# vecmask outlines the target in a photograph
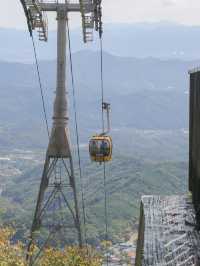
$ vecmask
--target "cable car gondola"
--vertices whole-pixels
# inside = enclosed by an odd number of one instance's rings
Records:
[[[112,158],[112,139],[110,136],[104,135],[97,135],[92,137],[89,143],[89,149],[91,160],[97,162],[107,162],[111,160]]]
[[[106,110],[107,114],[107,120],[108,128],[107,132],[104,132],[98,135],[93,136],[90,140],[89,143],[89,149],[90,157],[92,161],[101,163],[103,162],[107,162],[112,160],[112,138],[106,134],[110,131],[110,123],[109,116],[110,108],[110,104],[106,103],[103,103],[103,111]]]

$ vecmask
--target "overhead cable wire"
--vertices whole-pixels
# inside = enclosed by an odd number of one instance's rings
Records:
[[[100,70],[101,86],[101,97],[102,113],[102,133],[105,133],[105,129],[104,114],[103,103],[104,105],[104,83],[103,68],[103,44],[102,37],[100,37]]]
[[[107,253],[106,258],[106,263],[108,266],[108,239],[109,241],[108,232],[108,205],[107,203],[108,199],[107,190],[107,186],[106,167],[106,163],[104,160],[103,164],[103,168],[104,188],[104,208],[105,214],[104,212],[105,218],[105,236]],[[103,134],[105,134],[105,130],[104,113],[104,107],[103,109],[104,101],[104,84],[103,65],[103,44],[102,37],[100,34],[100,64],[101,88],[101,95],[102,113],[102,130]]]
[[[44,119],[46,126],[46,127],[48,138],[50,138],[50,133],[49,129],[47,116],[46,109],[45,105],[44,94],[41,78],[39,66],[37,53],[36,48],[36,47],[33,35],[31,35],[32,42],[33,46],[35,62],[36,68],[38,79],[40,90],[41,97],[42,99],[42,103]]]
[[[84,192],[83,177],[81,164],[80,145],[80,140],[78,122],[77,106],[76,99],[76,92],[74,75],[73,64],[72,56],[71,41],[71,37],[70,32],[68,18],[67,21],[67,27],[68,43],[69,53],[70,63],[71,81],[72,85],[73,101],[74,116],[75,122],[76,139],[78,158],[79,171],[80,181],[81,192],[82,206],[83,215],[84,231],[84,235],[86,244],[87,246],[87,238],[86,219],[86,212],[85,199]]]

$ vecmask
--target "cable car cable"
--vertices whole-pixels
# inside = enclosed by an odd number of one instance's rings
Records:
[[[103,161],[103,169],[104,187],[104,202],[105,220],[105,236],[107,253],[106,256],[106,262],[107,266],[108,266],[108,228],[108,213],[107,194],[107,187],[106,168],[106,163],[107,162]],[[103,109],[104,103],[104,85],[103,66],[103,44],[102,37],[101,35],[99,36],[100,42],[100,64],[101,74],[100,72],[101,80],[101,95],[102,113],[102,132],[104,135],[105,131],[104,112],[104,107]]]
[[[104,200],[105,216],[105,233],[106,247],[107,251],[106,262],[108,266],[108,212],[107,197],[107,186],[106,171],[106,164],[107,163],[103,162],[103,166],[104,182]]]
[[[80,140],[78,122],[77,107],[76,100],[75,83],[73,67],[72,53],[71,44],[71,37],[70,32],[68,18],[67,20],[67,27],[68,43],[69,53],[70,63],[71,81],[72,85],[73,101],[74,115],[75,123],[76,139],[77,145],[78,161],[79,167],[80,185],[81,189],[82,207],[83,214],[84,230],[84,234],[86,246],[88,252],[87,242],[87,238],[86,219],[86,211],[85,200],[83,183],[83,179],[81,163],[80,146]]]
[[[105,130],[104,114],[103,103],[104,105],[104,82],[103,77],[104,79],[103,74],[103,48],[102,37],[100,37],[100,67],[101,75],[100,73],[101,77],[101,96],[102,112],[102,133],[106,133],[104,132]]]
[[[33,35],[31,35],[32,42],[34,54],[35,60],[36,69],[37,73],[38,79],[40,90],[40,92],[42,100],[42,105],[43,109],[44,119],[46,126],[46,127],[48,138],[50,138],[50,133],[49,129],[47,116],[46,109],[45,105],[44,94],[41,78],[39,67],[38,58],[37,54],[36,47]]]

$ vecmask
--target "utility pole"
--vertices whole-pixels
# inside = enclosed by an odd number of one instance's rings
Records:
[[[83,243],[76,185],[69,135],[69,123],[68,100],[67,98],[68,92],[66,85],[66,60],[67,36],[66,31],[68,16],[69,12],[77,12],[81,13],[82,20],[83,36],[84,42],[92,41],[93,28],[102,35],[101,10],[101,0],[86,0],[72,1],[24,0],[20,0],[23,6],[26,17],[29,30],[31,37],[33,30],[37,29],[39,34],[40,41],[48,41],[47,30],[48,26],[46,16],[46,12],[56,12],[57,16],[57,72],[56,95],[54,103],[53,118],[53,124],[46,154],[46,158],[43,171],[33,220],[31,230],[27,259],[32,266],[40,255],[42,251],[49,242],[55,243],[55,235],[59,234],[67,243],[67,237],[66,230],[72,227],[71,222],[77,231],[79,247],[83,247]],[[39,251],[34,258],[30,254],[33,244],[39,245]],[[40,233],[43,227],[49,233],[44,240]]]

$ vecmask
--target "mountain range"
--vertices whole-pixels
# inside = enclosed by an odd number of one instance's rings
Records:
[[[187,192],[188,146],[189,70],[198,66],[199,61],[193,58],[198,58],[199,49],[198,45],[199,27],[190,27],[159,23],[161,24],[111,25],[105,25],[104,49],[103,58],[103,69],[105,92],[105,100],[111,103],[111,117],[113,144],[113,162],[107,165],[110,233],[115,240],[128,229],[132,230],[138,218],[140,198],[142,194],[170,194],[183,193]],[[20,239],[30,226],[36,196],[41,175],[44,156],[48,140],[46,131],[36,68],[33,62],[33,53],[27,32],[0,29],[1,40],[0,57],[0,165],[1,172],[0,179],[1,184],[0,191],[0,223],[10,224],[14,222],[22,227],[18,232]],[[104,232],[102,225],[104,221],[104,201],[102,171],[100,167],[91,163],[88,154],[88,139],[94,134],[100,132],[101,122],[100,56],[97,42],[87,47],[80,46],[81,38],[78,30],[72,32],[73,50],[72,54],[79,130],[81,147],[81,154],[86,195],[86,203],[88,215],[87,219],[91,243],[103,238]],[[50,32],[50,44],[37,44],[37,51],[46,109],[49,125],[51,125],[52,109],[54,96],[56,71],[55,52],[56,37],[54,32]],[[69,94],[69,103],[70,125],[74,156],[76,156],[75,141],[73,97],[70,72],[68,71],[67,87]]]
[[[105,24],[104,26],[103,45],[104,51],[114,55],[125,57],[137,57],[141,58],[152,57],[170,59],[184,59],[182,60],[196,59],[200,59],[200,50],[199,46],[200,38],[200,27],[196,26],[189,26],[171,23],[169,22],[161,22],[159,23],[147,23],[125,24]],[[29,36],[28,31],[11,29],[5,29],[1,28],[0,31],[1,41],[0,60],[15,62],[30,62],[34,60],[31,40]],[[37,41],[37,34],[35,34],[35,40],[38,52],[38,55],[41,60],[54,60],[56,57],[56,32],[50,30],[48,43],[44,43]],[[71,40],[73,51],[88,50],[99,51],[99,45],[98,36],[94,34],[94,42],[90,44],[84,45],[82,41],[82,33],[81,29],[73,29],[71,32]]]
[[[111,116],[112,124],[112,133],[117,143],[117,147],[131,153],[131,149],[144,155],[145,147],[149,147],[149,151],[160,148],[160,142],[170,147],[166,149],[166,154],[170,151],[182,154],[183,158],[187,158],[188,101],[189,95],[188,81],[189,79],[188,70],[198,65],[198,61],[169,60],[150,58],[145,59],[121,57],[103,53],[104,67],[105,100],[111,103],[112,112]],[[40,92],[34,64],[0,62],[0,127],[2,131],[0,142],[4,147],[44,147],[47,143]],[[82,51],[73,54],[74,74],[75,79],[77,108],[82,143],[87,143],[89,136],[100,131],[101,121],[100,58],[98,52],[88,51]],[[41,61],[39,65],[42,79],[48,119],[51,125],[53,99],[55,88],[55,78],[56,66],[55,61]],[[72,129],[74,115],[71,82],[67,84],[69,92],[70,118]],[[68,76],[70,82],[70,72]]]

